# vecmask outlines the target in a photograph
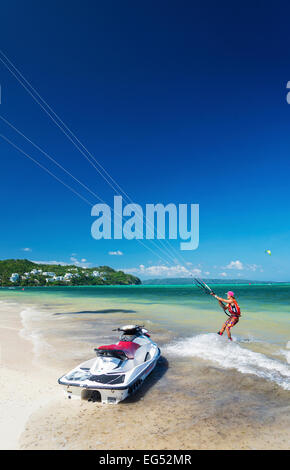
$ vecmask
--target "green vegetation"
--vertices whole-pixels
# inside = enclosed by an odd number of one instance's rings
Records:
[[[136,285],[141,284],[140,279],[132,275],[124,273],[123,271],[117,271],[107,266],[102,266],[91,268],[85,268],[73,265],[52,265],[38,264],[25,259],[9,259],[0,261],[0,286],[4,287],[15,286],[25,286],[74,285],[78,286],[83,285]],[[12,274],[19,274],[14,277],[14,283],[11,279]]]

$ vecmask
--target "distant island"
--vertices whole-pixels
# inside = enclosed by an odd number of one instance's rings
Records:
[[[194,280],[193,278],[170,278],[160,279],[152,279],[142,280],[142,285],[184,285],[193,284]],[[241,279],[203,279],[206,283],[211,284],[233,284],[231,285],[240,284],[263,284],[276,283],[271,281],[261,281]]]
[[[133,275],[127,274],[122,271],[116,271],[110,267],[106,266],[101,266],[92,268],[88,268],[72,265],[50,265],[35,263],[25,259],[8,259],[6,260],[0,260],[0,286],[4,287],[19,286],[23,287],[28,286],[75,286],[90,285],[94,286],[101,285],[137,285],[141,284],[141,280]]]

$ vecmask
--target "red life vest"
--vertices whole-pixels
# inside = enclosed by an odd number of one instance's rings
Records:
[[[233,316],[240,316],[241,313],[240,308],[236,300],[233,300],[234,305],[233,307],[230,303],[228,309],[229,313]]]

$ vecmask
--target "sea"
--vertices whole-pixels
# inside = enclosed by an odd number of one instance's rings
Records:
[[[32,341],[35,359],[39,365],[54,367],[59,373],[64,374],[83,361],[94,357],[94,347],[118,342],[118,332],[113,330],[127,324],[144,325],[149,331],[152,340],[157,342],[161,350],[161,358],[156,368],[136,395],[124,401],[121,406],[127,406],[128,420],[146,414],[150,431],[150,421],[160,429],[158,436],[164,435],[164,443],[172,429],[173,446],[178,445],[183,448],[191,445],[190,436],[201,436],[201,448],[206,448],[209,434],[215,439],[217,429],[227,440],[228,432],[233,442],[239,442],[241,433],[248,437],[247,443],[258,439],[261,432],[267,430],[270,440],[273,433],[283,433],[289,428],[290,370],[290,284],[238,284],[234,285],[219,284],[210,286],[220,296],[233,289],[242,313],[239,323],[232,329],[232,342],[228,340],[225,333],[222,337],[216,334],[227,318],[216,300],[193,285],[166,285],[63,287],[52,287],[0,289],[0,315],[8,306],[17,308],[22,324],[21,335]],[[149,440],[148,446],[155,446],[155,440]],[[117,419],[112,410],[111,420]]]

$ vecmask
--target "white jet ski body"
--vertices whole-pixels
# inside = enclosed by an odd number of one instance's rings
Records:
[[[160,350],[157,345],[151,340],[147,330],[137,325],[128,325],[118,329],[122,334],[118,343],[105,346],[101,346],[95,349],[97,357],[82,363],[67,374],[61,377],[57,382],[63,387],[68,398],[76,397],[93,401],[99,401],[103,403],[117,403],[123,400],[136,391],[142,384],[145,379],[152,371],[155,367],[160,356]]]

